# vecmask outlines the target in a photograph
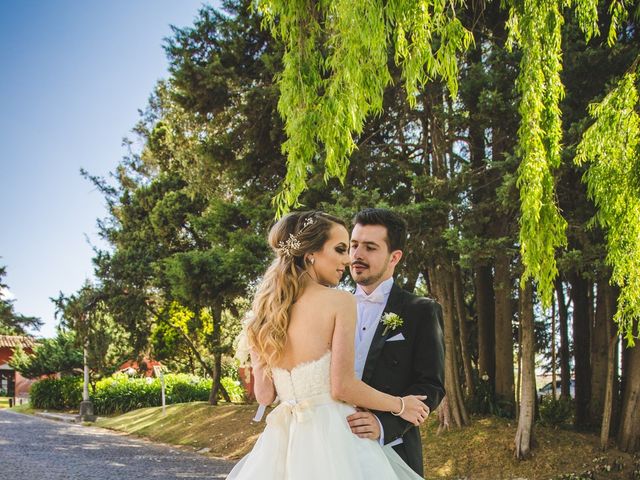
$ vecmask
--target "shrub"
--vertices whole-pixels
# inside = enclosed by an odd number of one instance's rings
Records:
[[[233,379],[229,377],[224,377],[221,379],[221,383],[224,387],[228,393],[232,402],[245,402],[245,392],[243,387],[238,379]]]
[[[149,378],[130,378],[125,374],[116,374],[111,377],[103,379],[97,382],[94,391],[91,396],[94,406],[95,413],[99,415],[118,413],[123,413],[140,408],[161,405],[161,391],[159,379]]]
[[[208,401],[212,382],[212,379],[206,379],[192,375],[186,374],[169,374],[164,376],[165,380],[167,403],[180,403],[196,401]]]
[[[94,412],[98,415],[106,415],[127,412],[135,409],[161,405],[161,383],[159,378],[131,378],[125,374],[116,374],[110,377],[99,380],[89,394],[94,406]],[[31,400],[35,408],[59,410],[77,409],[82,399],[82,379],[78,377],[68,377],[61,379],[45,379],[34,383],[31,388]],[[168,374],[164,376],[166,400],[166,404],[182,403],[196,401],[208,401],[212,380],[186,374]],[[225,377],[221,381],[234,401],[243,401],[244,392],[238,381]]]
[[[476,380],[476,387],[473,396],[467,400],[467,407],[471,413],[486,415],[487,414],[493,415],[505,418],[513,418],[515,413],[515,407],[513,402],[496,398],[496,396],[489,381],[489,377],[485,375]]]
[[[573,405],[571,400],[561,399],[554,399],[551,397],[543,397],[539,407],[540,420],[543,424],[551,426],[559,426],[567,422],[571,419],[573,411]]]
[[[82,379],[78,377],[63,377],[59,379],[49,378],[37,381],[31,386],[30,393],[30,401],[34,408],[45,409],[60,410],[77,409],[82,399]]]

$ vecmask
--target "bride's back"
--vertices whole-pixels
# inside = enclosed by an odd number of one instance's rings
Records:
[[[295,303],[291,307],[289,313],[289,324],[287,332],[287,340],[278,367],[289,370],[302,363],[313,361],[321,357],[331,348],[331,342],[334,329],[336,311],[334,306],[337,295],[345,293],[313,283],[309,283]]]

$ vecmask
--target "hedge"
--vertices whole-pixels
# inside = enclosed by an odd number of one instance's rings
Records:
[[[90,397],[97,415],[124,413],[135,409],[161,405],[161,384],[159,378],[131,378],[124,374],[117,374],[111,377],[99,380],[90,391]],[[77,409],[82,399],[82,379],[78,377],[67,377],[59,379],[43,379],[33,384],[30,391],[31,403],[35,408],[57,410]],[[195,401],[207,401],[211,390],[211,380],[187,374],[168,374],[164,376],[166,400],[166,404],[181,403]],[[244,392],[237,382],[229,378],[223,378],[222,383],[229,392],[233,401],[242,401]]]

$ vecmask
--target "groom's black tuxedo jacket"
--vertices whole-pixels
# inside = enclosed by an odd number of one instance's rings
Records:
[[[432,411],[436,409],[444,396],[444,348],[442,311],[440,305],[433,300],[423,297],[419,297],[403,290],[394,284],[383,313],[391,312],[399,315],[403,321],[403,325],[383,335],[384,325],[379,323],[370,347],[363,371],[363,381],[378,390],[393,395],[402,396],[411,394],[428,396],[425,402]],[[422,449],[419,429],[401,418],[386,412],[375,412],[384,429],[384,441],[386,445],[402,436],[403,443],[394,447],[396,451],[414,471],[423,476],[423,464]],[[386,341],[400,334],[404,336],[404,340]]]

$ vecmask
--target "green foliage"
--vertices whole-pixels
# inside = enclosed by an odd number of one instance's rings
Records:
[[[94,411],[99,415],[121,413],[140,408],[161,405],[161,383],[159,378],[131,378],[124,374],[117,374],[98,381],[91,390],[90,397],[94,405]],[[31,402],[35,408],[59,410],[77,409],[82,399],[82,380],[78,377],[65,377],[60,379],[44,379],[33,384],[31,388]],[[208,400],[211,387],[211,380],[187,374],[165,374],[166,402],[169,404]],[[244,398],[244,392],[238,382],[228,378],[223,378],[222,383],[228,389],[233,401],[241,402]]]
[[[272,194],[284,177],[285,163],[281,150],[284,134],[281,119],[277,111],[277,87],[273,80],[280,67],[283,47],[273,40],[269,33],[260,28],[261,17],[250,11],[251,0],[222,1],[225,12],[218,11],[212,7],[203,7],[192,27],[174,30],[174,36],[167,40],[166,50],[171,67],[171,79],[159,91],[150,114],[151,121],[159,116],[174,143],[187,135],[189,148],[169,149],[166,156],[187,182],[190,190],[198,192],[208,198],[228,194],[228,188],[234,193],[227,200],[245,196],[253,199],[255,205],[268,205]]]
[[[63,377],[59,379],[50,378],[37,381],[30,387],[30,402],[34,408],[42,409],[61,410],[78,409],[82,398],[82,379],[79,377]]]
[[[33,329],[37,330],[44,324],[39,318],[26,316],[16,313],[13,306],[14,300],[6,299],[3,290],[8,289],[7,285],[3,283],[3,278],[6,274],[6,266],[0,266],[0,334],[5,335],[26,335],[29,329]]]
[[[545,425],[557,427],[570,422],[573,414],[573,402],[569,399],[554,399],[550,396],[545,396],[540,403],[539,408],[540,421]]]
[[[466,399],[470,413],[485,415],[492,415],[504,418],[514,418],[514,407],[513,402],[506,401],[501,399],[497,399],[492,387],[491,383],[488,378],[481,378],[475,381],[475,387],[472,398]]]
[[[235,402],[243,402],[245,399],[245,392],[239,380],[227,377],[223,377],[221,382],[225,389],[229,394],[232,401]]]
[[[578,165],[589,161],[589,168],[582,179],[587,185],[589,195],[594,201],[598,209],[595,219],[606,232],[607,252],[606,262],[612,267],[611,281],[620,287],[617,310],[615,318],[629,345],[634,345],[634,338],[640,338],[640,330],[634,330],[634,324],[640,316],[640,172],[640,126],[638,82],[637,71],[640,60],[636,60],[631,71],[627,73],[600,103],[591,105],[589,110],[594,122],[585,132],[577,150],[575,161]]]
[[[611,13],[611,21],[607,39],[607,43],[612,46],[616,43],[620,30],[624,23],[629,17],[629,11],[634,5],[634,0],[612,0],[609,9]]]
[[[526,0],[512,3],[508,25],[510,32],[509,45],[518,44],[522,51],[517,87],[521,95],[519,106],[521,121],[518,133],[518,151],[521,161],[518,171],[517,185],[520,190],[521,211],[519,240],[524,270],[521,280],[522,286],[531,277],[537,282],[539,295],[544,306],[549,306],[552,298],[554,280],[558,273],[555,258],[555,249],[566,244],[565,230],[566,224],[556,204],[553,170],[559,166],[562,134],[561,114],[559,103],[565,92],[560,78],[561,66],[561,28],[564,21],[562,14],[563,1],[559,0],[535,1]]]
[[[111,377],[103,379],[97,382],[91,396],[95,410],[99,414],[123,413],[134,409],[161,405],[161,383],[159,378],[131,378],[123,374],[117,374]],[[167,404],[179,403],[193,401],[204,401],[208,400],[211,387],[211,380],[186,374],[165,374],[164,378],[166,391],[166,400]]]
[[[20,347],[16,348],[9,365],[26,378],[32,379],[51,374],[71,375],[81,370],[83,366],[82,350],[77,346],[76,334],[70,330],[59,328],[55,338],[39,340],[32,354],[28,354]]]
[[[395,59],[403,74],[410,103],[414,105],[418,88],[432,78],[440,77],[446,80],[453,95],[457,92],[457,53],[467,48],[473,38],[455,15],[456,2],[418,0],[397,2],[339,0],[328,2],[301,1],[294,4],[285,0],[257,0],[256,7],[273,35],[284,43],[283,69],[279,81],[281,96],[277,107],[284,120],[287,137],[282,149],[287,155],[287,174],[281,191],[274,200],[279,215],[296,204],[301,194],[307,187],[307,179],[322,156],[325,180],[335,177],[344,182],[350,157],[356,146],[354,135],[361,134],[368,115],[381,113],[384,90],[391,82],[387,54],[395,46]]]
[[[100,376],[111,374],[125,360],[131,356],[132,350],[129,343],[130,336],[123,327],[116,322],[107,307],[105,300],[105,292],[87,282],[74,294],[67,296],[60,292],[58,298],[52,299],[56,306],[56,313],[61,319],[63,328],[69,328],[75,333],[74,338],[76,345],[87,349],[87,364],[94,374]]]
[[[130,378],[124,374],[118,374],[98,381],[90,395],[96,414],[101,415],[117,413],[121,413],[140,408],[151,406],[156,406],[161,404],[161,392],[159,379],[149,378]]]

